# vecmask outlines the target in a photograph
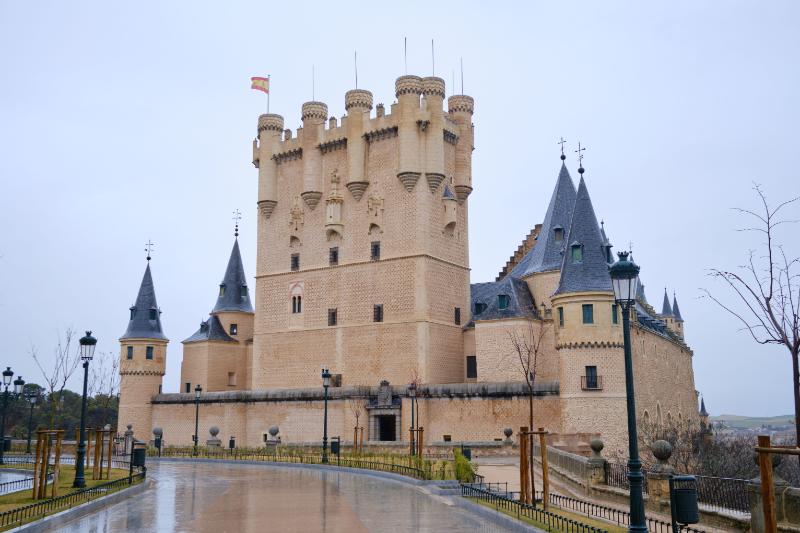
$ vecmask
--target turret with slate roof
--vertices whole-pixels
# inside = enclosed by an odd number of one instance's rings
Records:
[[[661,315],[664,317],[672,317],[673,313],[668,296],[666,287],[665,289],[663,301]]]
[[[226,312],[242,312],[253,313],[253,308],[250,300],[248,288],[238,243],[238,232],[234,243],[224,277],[220,285],[219,295],[216,304],[211,313]]]
[[[676,321],[683,321],[678,305],[678,303],[675,294],[673,294],[673,300],[672,309],[673,317],[674,315]]]
[[[148,261],[135,303],[130,308],[130,318],[128,326],[120,340],[135,339],[151,339],[168,340],[163,333],[160,318],[161,312],[157,304],[153,281],[148,256]]]

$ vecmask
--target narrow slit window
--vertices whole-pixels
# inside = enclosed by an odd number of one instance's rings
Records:
[[[466,357],[466,377],[469,379],[477,379],[477,361],[475,355],[471,355]]]
[[[371,244],[371,260],[374,261],[378,261],[380,258],[381,251],[380,242],[378,241],[373,241]]]
[[[618,308],[617,304],[612,304],[612,324],[618,324]]]
[[[153,346],[147,346],[146,349],[146,359],[148,360],[152,360],[153,358],[154,349]]]
[[[333,308],[332,309],[328,309],[328,326],[336,326],[337,324],[337,309]]]
[[[126,356],[128,360],[129,360],[133,359],[134,347],[132,346],[127,346],[127,354]]]
[[[383,305],[381,304],[376,304],[374,305],[373,314],[373,321],[376,322],[383,322]]]
[[[338,265],[339,261],[339,251],[338,247],[331,247],[329,250],[329,264],[330,266],[334,266]]]
[[[454,321],[455,325],[461,325],[461,309],[457,306],[454,310]]]
[[[563,307],[558,307],[558,317],[559,327],[564,327],[564,311]]]
[[[594,324],[593,317],[593,304],[583,304],[582,307],[583,324]]]
[[[300,257],[299,253],[293,253],[295,254],[291,254],[291,258],[290,267],[291,271],[298,271],[300,267]]]

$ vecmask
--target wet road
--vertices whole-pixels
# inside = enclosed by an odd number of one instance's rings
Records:
[[[449,505],[447,498],[428,495],[409,485],[374,477],[329,471],[257,465],[166,462],[151,464],[148,475],[157,481],[154,487],[90,516],[69,523],[57,531],[82,532],[259,532],[349,532],[468,532],[499,533],[507,530],[484,521],[466,510]]]

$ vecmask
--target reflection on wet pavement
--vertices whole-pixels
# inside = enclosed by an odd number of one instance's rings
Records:
[[[482,519],[465,510],[450,505],[447,499],[426,494],[406,484],[364,475],[298,468],[218,463],[162,462],[151,465],[147,476],[156,480],[155,487],[87,517],[73,521],[57,530],[75,532],[214,532],[346,532],[351,533],[374,532],[502,532],[507,530],[491,524],[485,524]]]

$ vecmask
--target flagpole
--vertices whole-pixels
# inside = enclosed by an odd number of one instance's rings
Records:
[[[270,110],[270,89],[269,85],[270,75],[267,76],[268,82],[267,89],[267,114],[269,114]]]

